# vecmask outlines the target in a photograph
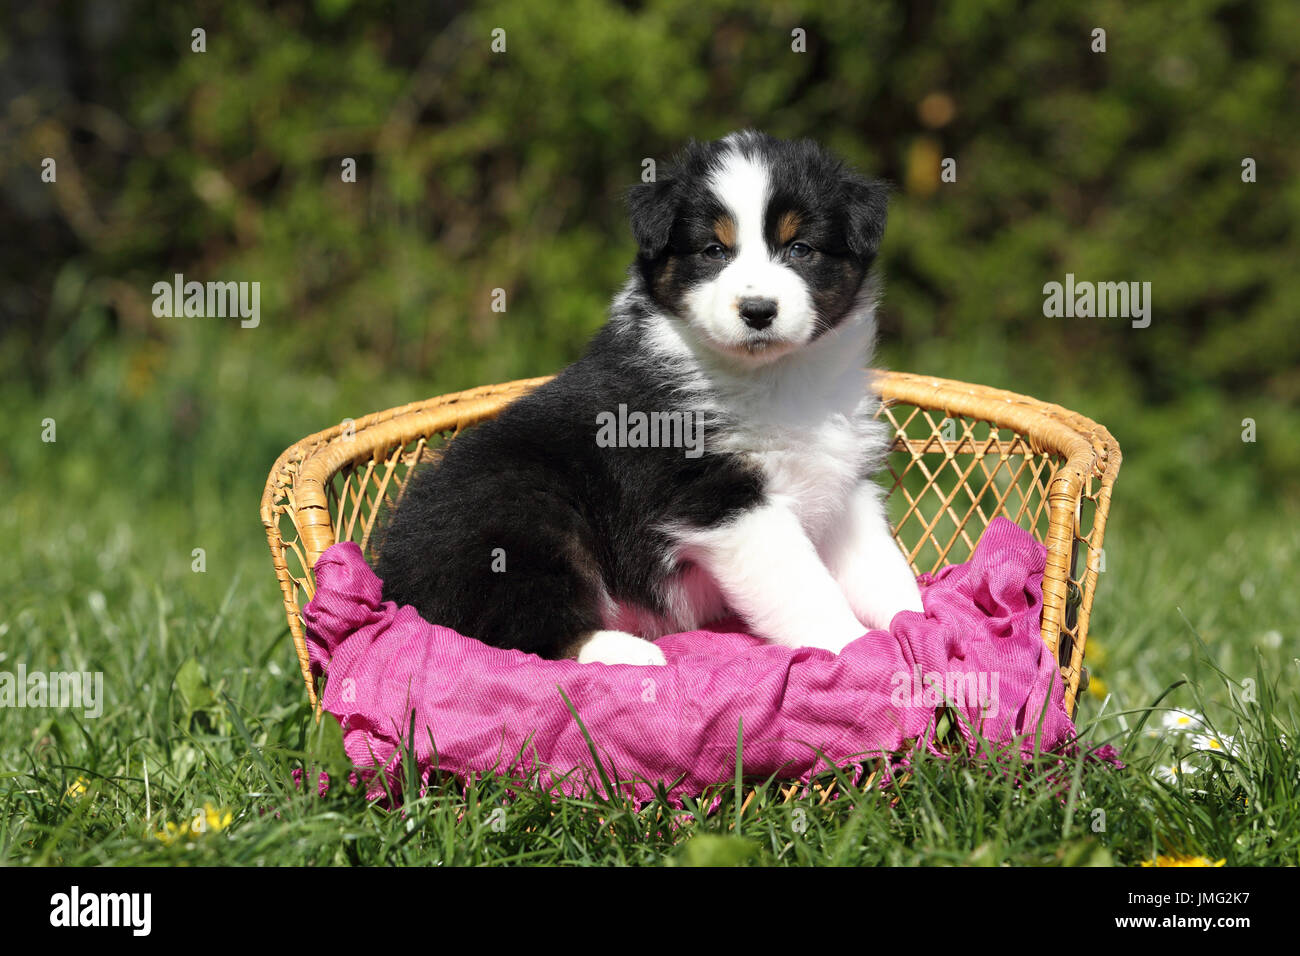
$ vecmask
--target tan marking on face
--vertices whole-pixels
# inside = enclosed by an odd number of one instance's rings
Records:
[[[779,242],[783,245],[790,242],[796,238],[802,224],[799,215],[793,211],[787,211],[779,218],[778,227]]]
[[[735,248],[736,238],[736,222],[729,216],[721,216],[713,223],[715,235],[719,242],[730,249]]]
[[[674,274],[676,263],[676,259],[670,255],[665,261],[662,269],[658,276],[654,279],[654,284],[657,295],[665,295]]]

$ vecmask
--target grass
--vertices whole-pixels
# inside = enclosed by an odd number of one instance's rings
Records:
[[[395,813],[337,784],[324,797],[292,783],[295,768],[337,765],[337,741],[310,721],[255,509],[265,471],[281,447],[325,422],[466,382],[374,384],[277,378],[251,357],[201,350],[164,368],[140,373],[134,355],[108,351],[38,396],[12,383],[0,387],[6,411],[0,469],[7,488],[0,529],[12,552],[0,566],[0,671],[102,671],[104,713],[92,719],[70,710],[0,708],[0,864],[562,864],[1135,865],[1160,855],[1199,856],[1236,866],[1300,863],[1300,771],[1293,622],[1300,618],[1294,583],[1300,531],[1294,507],[1260,499],[1230,476],[1218,510],[1182,508],[1150,464],[1179,452],[1144,439],[1126,445],[1089,649],[1093,685],[1079,712],[1083,737],[1120,746],[1128,767],[1118,771],[1071,763],[1031,768],[1019,787],[972,761],[919,758],[910,775],[881,790],[841,781],[841,799],[784,802],[767,786],[742,810],[737,780],[677,811],[658,801],[639,813],[616,802],[509,792],[501,782],[439,783]],[[1198,752],[1194,735],[1154,730],[1175,709],[1204,715],[1206,734],[1233,738],[1231,751]],[[57,443],[38,439],[45,418],[57,421]]]

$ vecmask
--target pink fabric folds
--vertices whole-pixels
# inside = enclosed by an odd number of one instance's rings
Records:
[[[734,778],[738,724],[743,719],[743,767],[746,778],[806,779],[830,761],[843,766],[932,744],[936,708],[946,700],[987,739],[1027,750],[1054,751],[1072,742],[1075,728],[1064,711],[1062,679],[1039,635],[1044,547],[1018,526],[1001,517],[990,524],[970,561],[922,578],[924,613],[901,612],[888,630],[870,631],[839,653],[772,646],[734,629],[735,620],[660,639],[667,666],[643,667],[550,661],[519,651],[496,649],[420,618],[413,608],[380,601],[381,584],[353,542],[335,544],[316,562],[317,594],[303,611],[311,659],[328,677],[322,704],[342,725],[346,750],[375,794],[382,794],[381,768],[395,788],[414,710],[416,756],[424,776],[432,766],[461,775],[498,773],[570,794],[601,785],[587,740],[561,694],[561,687],[593,740],[605,773],[620,782],[620,791],[645,801],[659,781],[674,800]]]

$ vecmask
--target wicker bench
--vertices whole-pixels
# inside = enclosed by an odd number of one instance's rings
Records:
[[[907,373],[877,372],[874,379],[884,401],[881,413],[896,431],[888,468],[890,505],[896,536],[918,574],[968,559],[986,525],[1000,514],[1023,526],[1047,546],[1048,556],[1043,581],[1042,640],[1056,654],[1066,686],[1065,708],[1072,713],[1081,684],[1087,687],[1083,659],[1112,485],[1121,463],[1120,447],[1104,427],[1067,409],[997,389]],[[313,566],[320,554],[337,541],[353,540],[366,550],[384,504],[399,497],[412,466],[435,458],[438,447],[548,380],[541,378],[476,388],[374,413],[311,435],[288,448],[272,466],[260,508],[309,700],[318,707],[303,634],[301,608],[314,594]]]

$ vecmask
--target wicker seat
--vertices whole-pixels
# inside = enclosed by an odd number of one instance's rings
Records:
[[[1072,712],[1084,673],[1083,660],[1111,490],[1121,462],[1120,447],[1104,427],[1066,409],[1007,391],[913,374],[878,371],[875,379],[884,402],[881,413],[895,429],[896,442],[889,460],[889,503],[896,535],[916,572],[928,572],[968,559],[987,523],[1000,514],[1023,526],[1048,547],[1041,632],[1045,644],[1056,653],[1066,685],[1066,711]],[[365,551],[384,504],[398,498],[413,465],[431,460],[440,446],[547,380],[539,378],[477,388],[374,413],[309,436],[286,449],[271,470],[260,507],[293,641],[311,703],[318,706],[303,633],[301,608],[314,594],[313,566],[320,554],[337,541],[355,540]]]

